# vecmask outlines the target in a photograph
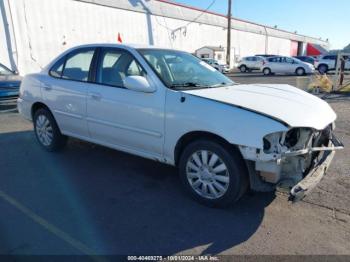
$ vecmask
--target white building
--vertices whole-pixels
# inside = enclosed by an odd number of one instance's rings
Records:
[[[200,48],[195,51],[195,55],[200,58],[205,58],[214,59],[218,61],[219,61],[220,64],[225,64],[226,62],[226,54],[225,49],[221,46],[205,46]]]
[[[0,62],[13,69],[18,69],[23,74],[38,71],[51,60],[67,48],[81,44],[102,42],[116,43],[119,34],[125,43],[149,44],[184,50],[192,53],[204,46],[223,46],[226,50],[227,20],[225,16],[177,4],[171,3],[167,0],[34,0],[0,0]],[[271,54],[290,55],[304,52],[307,44],[316,44],[328,48],[328,42],[313,38],[237,19],[232,19],[232,64],[240,57],[250,55],[267,53]]]

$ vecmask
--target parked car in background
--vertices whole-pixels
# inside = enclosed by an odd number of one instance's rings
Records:
[[[105,44],[80,46],[66,51],[39,73],[26,76],[22,82],[18,108],[23,117],[33,121],[36,138],[41,147],[49,152],[64,148],[68,136],[77,138],[179,167],[179,174],[185,188],[193,198],[209,206],[226,206],[238,200],[249,188],[253,190],[273,191],[277,185],[284,186],[295,201],[303,198],[323,178],[336,149],[342,149],[342,144],[334,137],[336,114],[326,102],[299,89],[286,85],[238,85],[206,63],[185,52],[138,46]],[[193,69],[190,71],[179,71],[178,67]]]
[[[328,72],[328,71],[335,70],[336,68],[337,59],[337,55],[322,55],[324,56],[319,56],[318,59],[315,60],[315,68],[322,74],[324,74]],[[347,59],[345,66],[345,69],[348,70],[350,69],[350,61],[348,57],[346,57]]]
[[[17,72],[14,72],[2,64],[0,64],[0,100],[10,99],[17,98],[19,94],[19,90],[21,81],[21,77],[19,76]]]
[[[224,64],[220,64],[217,60],[208,58],[203,58],[202,60],[217,70],[222,73],[228,73],[230,70],[228,66],[229,65]]]
[[[314,66],[308,63],[303,62],[295,58],[282,56],[278,56],[274,57],[266,58],[266,62],[264,63],[262,67],[262,71],[264,75],[277,74],[295,74],[299,76],[305,75],[306,74],[310,74],[314,73],[315,69]]]
[[[315,63],[315,61],[316,59],[310,56],[294,56],[294,58],[299,59],[301,61],[314,65]]]
[[[248,57],[243,57],[239,63],[237,67],[242,73],[249,72],[255,70],[261,70],[261,68],[263,65],[264,61],[264,57],[256,56],[250,56]]]

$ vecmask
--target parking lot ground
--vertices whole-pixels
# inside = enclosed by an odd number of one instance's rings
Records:
[[[102,254],[136,255],[173,254],[300,254],[337,254],[350,255],[350,147],[338,153],[326,178],[322,181],[318,188],[303,201],[296,204],[289,203],[284,195],[249,193],[237,204],[226,210],[211,209],[200,205],[190,199],[183,191],[175,168],[91,144],[71,139],[66,149],[60,153],[48,153],[42,150],[35,140],[31,123],[24,120],[15,112],[0,113],[0,206],[1,210],[0,227],[0,253],[20,255],[27,254],[83,254],[87,253]],[[337,135],[346,145],[350,145],[350,97],[336,95],[332,95],[328,101],[338,114],[337,126]]]
[[[304,83],[309,83],[314,80],[314,76],[310,75],[301,76],[289,75],[277,75],[265,76],[261,73],[256,71],[251,73],[241,73],[236,71],[226,75],[237,83],[244,84],[287,84],[298,87],[303,89],[307,89]],[[344,79],[344,83],[350,83],[350,75],[346,74]],[[334,78],[334,74],[330,74],[329,76],[330,80]]]

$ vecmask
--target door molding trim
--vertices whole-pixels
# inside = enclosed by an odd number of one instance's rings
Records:
[[[83,119],[83,116],[79,115],[66,112],[65,112],[58,110],[54,110],[55,113],[66,116],[81,120]]]
[[[120,129],[122,129],[134,132],[143,134],[154,137],[158,138],[162,138],[163,136],[161,133],[143,129],[136,128],[128,126],[122,125],[117,124],[106,121],[99,120],[91,118],[90,118],[85,119],[89,122],[95,123],[112,127]]]

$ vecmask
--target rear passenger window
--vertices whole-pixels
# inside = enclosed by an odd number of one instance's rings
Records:
[[[88,81],[89,72],[94,53],[94,49],[84,49],[86,50],[75,52],[69,56],[66,62],[62,78],[69,80],[72,80],[86,82]]]

